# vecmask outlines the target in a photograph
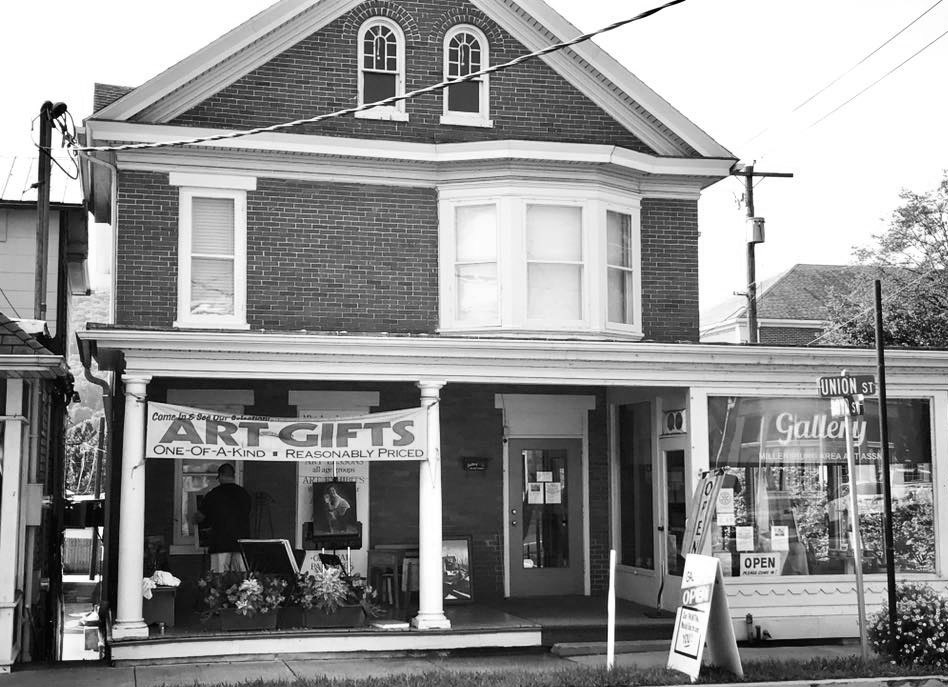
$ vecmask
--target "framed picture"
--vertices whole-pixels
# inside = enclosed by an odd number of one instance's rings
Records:
[[[359,528],[357,524],[356,483],[352,482],[330,481],[313,483],[313,502],[314,506],[312,538],[317,540],[328,536],[339,535],[353,535],[359,533]]]
[[[471,536],[458,538],[443,539],[442,548],[443,600],[447,603],[469,603],[473,601],[473,589],[471,571]]]

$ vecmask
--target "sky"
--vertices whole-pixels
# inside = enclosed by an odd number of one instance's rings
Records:
[[[948,64],[948,29],[948,2],[929,0],[688,0],[659,14],[598,38],[599,43],[639,78],[744,162],[755,162],[759,171],[792,172],[793,179],[767,179],[755,188],[756,215],[766,218],[767,242],[757,247],[757,277],[774,276],[798,263],[849,263],[853,246],[864,245],[885,228],[904,188],[920,191],[934,189],[948,165],[948,138],[944,130],[948,97],[944,84],[944,66]],[[93,82],[137,86],[272,4],[269,0],[163,0],[159,5],[115,0],[47,0],[41,3],[7,2],[0,12],[0,68],[5,94],[0,112],[0,157],[30,154],[30,125],[44,99],[66,102],[78,123],[91,112]],[[745,289],[746,257],[742,180],[726,178],[705,192],[699,205],[702,309]],[[548,0],[553,7],[582,30],[591,30],[659,4],[658,0]],[[854,70],[850,69],[935,4],[935,8]],[[845,76],[794,113],[795,108],[846,72]],[[895,69],[861,96],[858,91]],[[898,66],[934,40],[921,54]]]

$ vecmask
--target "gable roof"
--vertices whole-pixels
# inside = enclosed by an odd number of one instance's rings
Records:
[[[828,320],[827,296],[836,293],[850,293],[864,283],[870,288],[869,281],[877,276],[878,268],[866,266],[797,264],[774,278],[762,280],[758,292],[758,319],[799,320],[820,322]],[[701,315],[702,327],[747,318],[746,297],[735,296],[713,306]]]
[[[15,322],[11,320],[0,312],[0,355],[41,356],[53,356],[54,354],[37,341],[34,337],[27,333]]]
[[[281,0],[233,30],[98,111],[95,119],[124,121],[129,120],[158,124],[168,122],[361,4],[365,0]],[[660,155],[667,156],[735,159],[733,155],[591,41],[541,58],[570,83]],[[579,30],[541,0],[469,0],[477,7],[531,51],[580,34]]]

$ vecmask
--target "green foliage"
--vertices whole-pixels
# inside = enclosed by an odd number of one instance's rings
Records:
[[[292,586],[287,601],[292,605],[296,605],[308,610],[315,607],[327,613],[335,613],[339,606],[346,603],[349,593],[349,585],[342,577],[342,571],[339,567],[319,565],[311,572],[300,573]]]
[[[277,576],[246,572],[229,572],[223,573],[209,572],[197,582],[205,608],[203,614],[205,618],[219,614],[222,609],[235,609],[238,614],[246,616],[253,616],[257,614],[265,614],[275,610],[283,601],[286,581]]]
[[[940,182],[936,190],[921,194],[905,190],[900,195],[903,204],[896,209],[885,232],[874,236],[875,244],[854,250],[856,261],[867,266],[864,277],[858,279],[853,292],[829,294],[828,305],[832,327],[822,342],[841,345],[875,346],[874,299],[872,279],[881,279],[883,284],[883,338],[887,347],[948,347],[948,169]]]
[[[99,421],[102,416],[101,409],[87,420],[70,425],[66,431],[66,493],[81,495],[93,494],[95,490],[96,457],[99,452],[98,446],[99,440]],[[105,475],[105,465],[100,466],[100,474]],[[104,484],[100,484],[100,490],[104,490]],[[103,451],[102,458],[104,463],[105,456]]]
[[[904,583],[897,586],[896,594],[896,614],[894,632],[895,637],[894,646],[891,640],[888,603],[869,622],[869,639],[874,649],[880,654],[890,656],[900,663],[948,668],[948,633],[945,628],[948,623],[948,598],[924,584]]]
[[[933,503],[924,501],[910,501],[893,505],[893,539],[896,569],[905,572],[935,572],[935,532]],[[860,530],[864,548],[884,566],[885,554],[883,531],[884,518],[882,512],[860,512]]]

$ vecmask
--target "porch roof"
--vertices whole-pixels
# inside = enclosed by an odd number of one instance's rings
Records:
[[[817,377],[838,374],[843,368],[854,374],[872,374],[876,365],[875,351],[869,349],[781,347],[722,344],[664,344],[605,340],[374,335],[125,329],[110,327],[77,333],[85,364],[94,356],[102,369],[122,370],[129,376],[191,378],[347,381],[416,381],[424,379],[461,383],[692,387],[780,385],[788,391],[814,391]],[[948,390],[948,350],[888,350],[886,356],[890,388]]]

